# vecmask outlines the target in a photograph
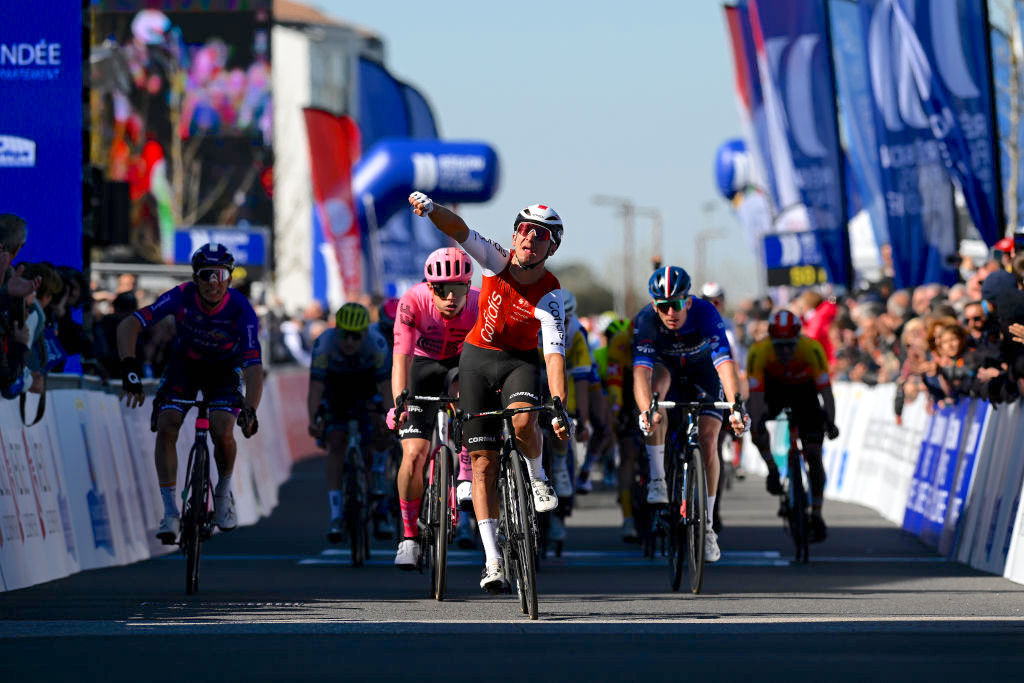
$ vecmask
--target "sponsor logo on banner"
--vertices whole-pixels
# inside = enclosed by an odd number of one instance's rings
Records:
[[[0,43],[0,80],[15,80],[36,81],[55,80],[61,76],[63,45],[59,42],[49,42],[42,40],[35,43]]]
[[[36,163],[36,143],[32,140],[20,137],[7,135],[0,135],[0,167],[34,167]]]

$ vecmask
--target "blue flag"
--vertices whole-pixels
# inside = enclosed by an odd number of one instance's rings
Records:
[[[843,178],[843,157],[839,140],[825,0],[760,0],[751,4],[755,42],[766,101],[772,99],[777,122],[772,134],[779,135],[778,127],[784,129],[785,140],[777,140],[774,150],[784,147],[800,199],[807,209],[811,226],[818,233],[830,281],[847,285],[851,275],[848,268],[849,252]],[[780,160],[773,155],[778,181]]]
[[[994,244],[1001,230],[1001,194],[995,171],[995,141],[988,78],[988,40],[982,0],[954,0],[938,3],[915,0],[864,0],[861,4],[874,105],[874,113],[896,284],[901,288],[929,282],[954,283],[956,242],[954,205],[947,178],[952,177],[963,192],[973,222],[987,244]]]

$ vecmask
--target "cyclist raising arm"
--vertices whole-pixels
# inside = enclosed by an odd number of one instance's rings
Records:
[[[651,504],[668,504],[664,459],[667,428],[662,411],[649,415],[653,391],[666,400],[670,396],[686,401],[704,400],[733,402],[734,409],[730,416],[731,426],[738,435],[745,430],[745,417],[740,402],[738,377],[719,313],[711,303],[690,295],[691,279],[684,269],[674,266],[666,266],[655,271],[648,282],[652,303],[640,311],[634,320],[633,361],[634,395],[640,414],[640,427],[647,439],[646,450],[651,464],[647,500]],[[721,554],[715,533],[711,528],[719,474],[717,441],[722,419],[721,411],[707,410],[698,417],[699,443],[707,474],[709,516],[705,542],[706,559],[711,562],[717,561]]]
[[[483,284],[480,296],[480,311],[473,329],[466,338],[460,361],[460,408],[471,413],[500,407],[513,408],[540,405],[539,366],[536,349],[537,336],[540,331],[550,394],[566,401],[564,316],[560,283],[545,267],[545,260],[557,250],[562,237],[562,222],[555,210],[538,204],[522,209],[514,223],[513,250],[509,252],[470,229],[456,213],[435,204],[425,193],[413,192],[408,199],[416,215],[429,216],[436,227],[459,243],[483,268]],[[485,566],[480,585],[487,590],[499,590],[505,583],[504,561],[497,544],[498,499],[496,489],[501,424],[491,419],[473,419],[463,426],[463,439],[473,460],[473,503],[485,552]],[[558,502],[540,461],[542,440],[535,413],[523,413],[512,418],[517,441],[529,469],[535,507],[539,513],[554,509]],[[552,422],[557,436],[564,441],[570,437],[568,416],[564,414]]]
[[[175,495],[177,476],[177,437],[187,409],[167,401],[171,399],[193,400],[201,389],[206,400],[243,405],[241,411],[228,405],[210,407],[210,429],[219,476],[214,495],[214,523],[226,532],[237,527],[237,517],[230,485],[237,449],[233,429],[236,419],[246,439],[257,431],[256,409],[261,399],[263,379],[257,317],[247,299],[237,290],[229,288],[235,260],[223,244],[211,243],[200,247],[192,257],[193,281],[164,292],[151,306],[140,309],[120,323],[117,330],[117,340],[123,375],[122,399],[126,396],[128,407],[141,406],[144,401],[140,362],[133,356],[139,332],[172,314],[176,319],[176,335],[170,357],[153,404],[152,430],[157,431],[155,461],[165,513],[156,535],[164,544],[175,544],[180,528],[180,518]],[[244,404],[240,389],[243,380],[245,385]]]
[[[470,287],[472,260],[457,247],[437,249],[427,259],[424,270],[426,280],[407,291],[399,301],[394,330],[395,345],[391,379],[392,395],[397,397],[408,388],[410,395],[444,395],[457,369],[464,339],[477,319],[479,290]],[[396,479],[404,528],[404,538],[399,545],[395,560],[396,567],[408,570],[416,569],[420,553],[417,524],[423,488],[423,469],[428,455],[435,414],[422,406],[413,404],[397,416],[393,407],[388,414],[388,428],[398,428],[402,441],[403,459]]]

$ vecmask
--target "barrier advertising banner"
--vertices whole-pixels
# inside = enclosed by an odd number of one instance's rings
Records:
[[[840,147],[830,42],[825,0],[773,0],[769,2],[753,0],[750,4],[753,30],[763,88],[777,119],[775,133],[784,137],[773,146],[773,160],[777,147],[784,147],[802,203],[807,207],[811,226],[818,234],[827,271],[832,282],[848,286],[850,277],[842,151]]]
[[[45,261],[80,269],[83,263],[82,254],[82,82],[82,7],[80,2],[4,2],[0,25],[0,92],[4,97],[0,109],[0,213],[14,213],[25,219],[29,227],[29,239],[17,258],[25,262]]]

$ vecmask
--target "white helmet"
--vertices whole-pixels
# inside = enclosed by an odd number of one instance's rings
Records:
[[[515,220],[514,225],[514,231],[517,230],[520,224],[526,222],[546,227],[551,231],[553,239],[556,245],[560,245],[563,232],[563,224],[561,219],[557,212],[549,206],[540,204],[536,204],[527,207],[520,211]]]
[[[577,306],[576,299],[572,292],[566,289],[562,290],[563,301],[564,317],[567,322],[575,315]]]
[[[725,294],[723,289],[718,283],[709,281],[702,286],[700,293],[701,298],[707,299],[716,298],[724,298]]]

